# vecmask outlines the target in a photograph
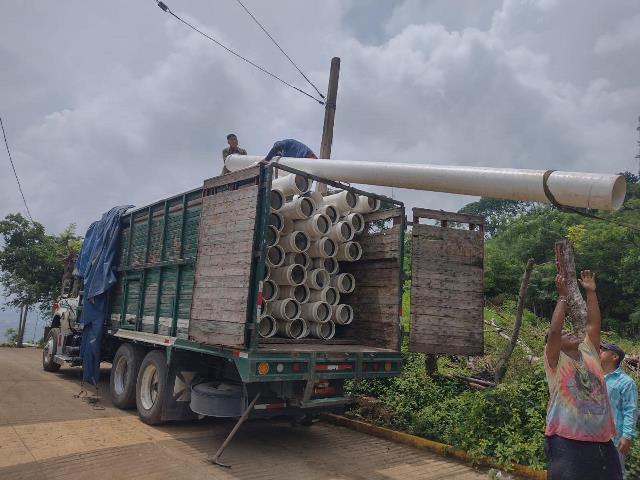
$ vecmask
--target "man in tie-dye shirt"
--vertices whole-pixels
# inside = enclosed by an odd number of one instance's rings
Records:
[[[604,377],[599,355],[601,319],[596,291],[595,274],[588,270],[581,272],[580,283],[586,292],[587,314],[587,333],[584,339],[577,338],[575,334],[563,330],[567,307],[568,291],[563,271],[555,278],[559,296],[552,318],[545,349],[545,367],[550,395],[547,413],[545,436],[545,448],[548,458],[548,480],[622,480],[622,472],[617,452],[612,440],[615,430]]]

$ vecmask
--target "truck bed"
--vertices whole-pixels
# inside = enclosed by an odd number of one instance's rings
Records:
[[[301,343],[277,343],[267,344],[263,343],[258,346],[258,352],[281,353],[291,353],[295,352],[306,353],[318,352],[339,353],[397,353],[395,350],[368,346],[357,344],[335,344]]]

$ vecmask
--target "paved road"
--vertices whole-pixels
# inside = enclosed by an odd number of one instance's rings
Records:
[[[108,400],[108,368],[103,369],[104,409],[98,410],[74,396],[80,391],[79,369],[65,368],[54,374],[41,371],[40,350],[0,348],[0,479],[50,480],[57,479],[185,479],[262,479],[403,480],[422,479],[475,480],[487,477],[465,465],[422,451],[321,422],[308,429],[270,421],[252,421],[244,425],[225,453],[223,460],[234,467],[226,469],[208,464],[205,459],[220,445],[233,423],[214,419],[155,427],[141,423],[134,412],[115,409]]]

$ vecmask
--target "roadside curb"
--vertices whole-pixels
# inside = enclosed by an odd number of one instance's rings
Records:
[[[538,470],[528,466],[518,464],[502,465],[494,460],[485,457],[477,458],[473,458],[464,451],[451,446],[391,429],[374,425],[361,421],[334,414],[324,413],[320,417],[329,423],[341,426],[392,441],[408,445],[422,449],[426,449],[446,457],[451,457],[465,462],[477,464],[486,467],[490,467],[506,469],[522,477],[533,480],[547,480],[547,474],[546,470]]]

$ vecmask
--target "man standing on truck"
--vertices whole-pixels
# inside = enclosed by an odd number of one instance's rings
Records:
[[[636,424],[638,417],[638,407],[637,403],[638,397],[637,387],[633,379],[622,369],[621,364],[625,356],[624,350],[614,343],[602,343],[600,347],[600,357],[605,376],[606,383],[616,430],[614,441],[619,453],[623,471],[625,459],[629,452],[636,434]]]
[[[265,158],[265,161],[271,161],[275,156],[299,158],[310,158],[317,159],[317,157],[309,147],[302,143],[294,139],[286,139],[275,142]]]
[[[238,141],[237,136],[233,133],[229,133],[226,138],[229,146],[222,151],[223,165],[222,175],[230,173],[226,166],[226,158],[232,154],[247,155],[246,150],[238,146]]]
[[[552,318],[545,348],[544,363],[550,395],[547,412],[545,435],[545,452],[548,458],[548,480],[595,480],[599,479],[622,480],[622,470],[617,451],[611,438],[616,434],[600,358],[601,317],[596,292],[595,274],[588,270],[581,272],[580,283],[586,292],[587,302],[587,334],[582,340],[573,333],[563,330],[566,315],[568,290],[564,273],[560,271],[556,278],[556,284],[559,296]]]

